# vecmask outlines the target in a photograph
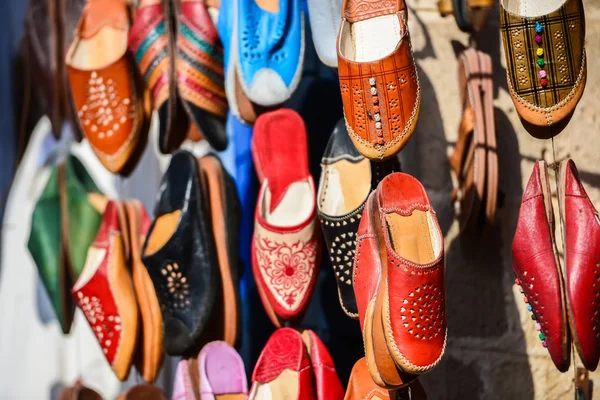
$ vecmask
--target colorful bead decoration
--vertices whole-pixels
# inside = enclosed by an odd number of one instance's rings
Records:
[[[529,303],[529,299],[526,297],[524,297],[524,302],[526,303],[526,307],[529,312],[531,312],[531,319],[536,322],[535,326],[537,331],[539,332],[539,337],[541,341],[544,348],[547,348],[546,336],[544,332],[542,331],[542,327],[541,323],[537,321],[537,317],[533,311],[533,306]],[[523,293],[523,290],[521,286],[521,282],[518,278],[514,281],[519,287],[521,293]]]
[[[546,63],[543,58],[544,54],[544,50],[541,46],[543,38],[542,39],[543,28],[542,24],[537,20],[535,29],[536,33],[534,40],[540,47],[537,48],[536,53],[538,57],[537,63],[540,68],[542,68],[539,72],[540,81],[541,87],[546,87],[548,84],[547,76],[547,72],[543,69],[545,67]]]

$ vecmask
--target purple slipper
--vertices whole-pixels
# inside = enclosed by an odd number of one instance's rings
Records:
[[[248,391],[245,371],[242,359],[233,347],[226,343],[221,341],[215,341],[204,346],[199,355],[198,362],[200,389],[202,400],[220,400],[220,396],[227,395],[227,400],[246,400]]]
[[[198,393],[197,388],[195,391],[194,388],[193,379],[190,373],[190,361],[183,359],[178,363],[175,376],[173,392],[171,400],[198,400],[201,398],[196,394]]]

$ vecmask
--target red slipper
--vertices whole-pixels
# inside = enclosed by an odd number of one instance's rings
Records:
[[[301,335],[298,331],[290,328],[280,328],[270,337],[258,360],[252,376],[252,386],[249,396],[249,400],[269,400],[273,399],[284,400],[316,400],[313,384],[313,376],[309,356]]]
[[[117,378],[125,381],[129,372],[137,339],[138,321],[138,308],[133,285],[127,263],[128,244],[125,230],[127,225],[121,204],[111,200],[107,205],[100,229],[93,244],[88,251],[85,266],[71,292],[78,306],[83,312]]]
[[[317,399],[322,400],[343,400],[344,396],[344,390],[337,374],[334,362],[326,346],[316,334],[311,330],[306,330],[301,334],[307,349],[315,378]]]
[[[303,119],[295,112],[286,108],[260,115],[256,123],[252,143],[252,153],[258,176],[261,183],[255,216],[255,227],[252,245],[253,249],[253,272],[263,304],[275,326],[282,326],[282,320],[296,321],[301,318],[308,304],[318,273],[320,254],[320,240],[316,214],[316,197],[314,183],[308,168],[308,153],[306,133]]]

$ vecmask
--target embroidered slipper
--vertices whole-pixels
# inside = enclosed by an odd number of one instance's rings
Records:
[[[235,8],[237,27],[237,63],[239,83],[248,97],[252,102],[265,107],[275,106],[283,103],[289,99],[298,85],[302,74],[304,54],[304,17],[300,0],[240,0]]]
[[[246,376],[244,365],[240,356],[233,347],[226,343],[221,341],[216,341],[210,343],[203,347],[198,357],[200,392],[202,400],[246,400],[248,391]]]
[[[252,386],[249,396],[249,400],[269,400],[273,399],[284,400],[307,400],[316,398],[313,383],[313,374],[308,354],[300,333],[292,328],[280,328],[271,335],[259,357],[252,376]]]
[[[128,174],[137,163],[145,146],[149,127],[144,100],[144,87],[129,55],[127,45],[130,22],[129,18],[130,12],[127,0],[89,0],[83,12],[73,41],[66,56],[66,60],[72,95],[76,109],[79,123],[94,152],[104,166],[112,172]]]
[[[156,0],[140,0],[129,37],[129,47],[134,56],[136,63],[149,91],[150,91],[154,109],[158,111],[159,121],[159,150],[165,154],[175,151],[181,144],[185,138],[189,122],[177,94],[175,40],[172,5],[170,1]]]
[[[558,192],[560,216],[563,229],[563,234],[565,269],[566,304],[572,338],[578,353],[586,369],[593,371],[596,370],[600,356],[600,319],[598,318],[600,301],[599,279],[600,271],[600,221],[598,212],[589,198],[583,185],[579,178],[578,170],[572,160],[566,160],[560,163]]]
[[[136,344],[138,331],[138,307],[128,265],[128,236],[126,219],[122,204],[110,200],[105,211],[100,229],[93,244],[88,251],[85,267],[71,291],[77,305],[83,312],[102,349],[107,360],[119,380],[125,380],[128,376]]]
[[[461,99],[463,106],[463,115],[459,130],[457,145],[454,152],[450,158],[450,164],[455,176],[458,186],[455,190],[454,195],[458,211],[458,217],[461,231],[479,232],[486,224],[492,224],[495,219],[497,204],[498,180],[498,163],[493,98],[493,91],[491,58],[487,55],[473,49],[466,49],[459,59],[459,83]]]
[[[344,114],[349,134],[356,148],[366,157],[373,160],[384,160],[396,155],[406,144],[412,135],[416,126],[419,114],[421,99],[421,92],[407,24],[407,10],[404,0],[371,2],[364,0],[344,0],[343,19],[340,29],[337,47],[338,55],[338,67]]]
[[[138,370],[146,382],[152,383],[156,378],[162,365],[163,355],[162,343],[163,339],[161,310],[154,287],[145,266],[141,260],[141,248],[150,227],[151,221],[142,203],[136,199],[125,203],[125,207],[129,230],[129,240],[131,248],[131,254],[132,276],[141,318],[141,326],[135,363]]]
[[[253,272],[262,302],[273,323],[278,327],[282,325],[283,320],[297,322],[302,316],[309,302],[318,274],[320,254],[320,239],[316,216],[316,207],[314,183],[308,168],[308,147],[304,122],[296,112],[288,109],[282,109],[261,115],[257,120],[252,141],[252,153],[257,173],[261,186],[255,212],[255,227],[252,244],[252,260]],[[280,140],[283,134],[286,140]]]
[[[523,0],[519,2],[505,0],[501,0],[501,29],[506,58],[509,92],[524,126],[532,136],[542,139],[548,139],[560,133],[569,121],[583,93],[587,77],[587,63],[584,45],[585,39],[585,20],[582,0]]]
[[[222,151],[227,147],[228,140],[225,128],[225,120],[228,108],[224,85],[223,48],[215,27],[210,16],[207,4],[202,0],[176,0],[178,20],[177,45],[177,58],[176,63],[178,91],[183,105],[191,119],[203,136],[215,150]]]
[[[570,366],[571,339],[567,317],[564,282],[555,240],[555,224],[548,168],[544,161],[537,161],[523,195],[516,231],[512,245],[513,269],[517,278],[515,282],[519,287],[538,330],[543,347],[547,348],[554,363],[560,372],[566,372]]]
[[[342,9],[342,0],[308,0],[308,12],[314,45],[319,59],[326,65],[333,68],[337,68],[338,62],[336,47],[336,43],[337,35],[341,21]]]

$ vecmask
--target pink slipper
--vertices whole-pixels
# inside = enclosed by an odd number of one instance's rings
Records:
[[[219,400],[223,399],[232,400],[246,400],[248,391],[247,382],[243,361],[235,349],[225,342],[221,341],[214,341],[204,346],[200,353],[198,361],[200,388],[200,392],[202,400]]]

